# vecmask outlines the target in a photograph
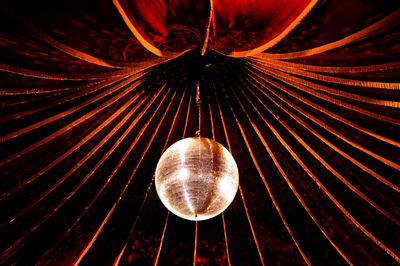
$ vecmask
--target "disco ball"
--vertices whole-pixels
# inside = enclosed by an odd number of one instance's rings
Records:
[[[218,215],[228,207],[234,198],[238,188],[238,169],[234,159],[227,149],[220,144],[210,139],[201,137],[193,137],[180,140],[168,148],[161,157],[157,165],[155,176],[155,184],[158,195],[163,203],[169,211],[182,218],[195,221],[208,219]]]

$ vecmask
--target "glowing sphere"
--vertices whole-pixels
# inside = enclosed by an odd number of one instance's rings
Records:
[[[234,198],[238,187],[238,169],[234,159],[227,149],[220,144],[207,138],[197,137],[183,139],[177,142],[168,148],[161,157],[156,168],[155,179],[156,190],[162,202],[169,211],[182,218],[190,220],[203,220],[211,218],[223,212],[230,204]]]

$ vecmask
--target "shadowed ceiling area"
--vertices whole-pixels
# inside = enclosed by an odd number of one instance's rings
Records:
[[[351,264],[394,265],[400,263],[400,5],[397,1],[326,0],[279,1],[275,0],[232,1],[218,0],[122,0],[20,1],[2,0],[0,7],[0,264],[125,265],[250,265],[301,264],[332,265]],[[158,198],[154,183],[154,175],[158,160],[167,148],[183,138],[195,136],[199,129],[202,136],[219,142],[233,154],[239,170],[239,190],[231,205],[221,214],[209,220],[197,222],[184,220],[169,212]]]

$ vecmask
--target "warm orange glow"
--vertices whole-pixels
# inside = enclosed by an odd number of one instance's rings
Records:
[[[244,132],[241,124],[234,113],[230,102],[228,98],[229,106],[235,118],[236,122],[239,127],[240,132],[252,159],[254,165],[268,192],[270,198],[282,221],[301,255],[304,261],[308,265],[312,265],[308,259],[298,243],[293,233],[285,219],[276,201],[271,189],[267,182],[263,173],[255,157],[251,147]],[[251,120],[246,112],[244,107],[234,92],[235,97],[238,101],[241,107],[246,114],[247,118]],[[245,208],[249,219],[250,219],[245,202],[244,201],[243,197],[242,197]],[[261,253],[257,244],[258,249],[261,255]],[[251,224],[252,232],[253,228]],[[253,121],[252,124],[254,126]]]
[[[246,216],[251,230],[254,242],[257,248],[258,253],[260,258],[261,265],[265,265],[264,261],[258,242],[249,213],[246,204],[241,187],[240,183],[239,185],[239,191],[243,206],[246,212]],[[228,149],[231,153],[231,148],[229,140],[227,133],[223,115],[221,109],[220,104],[217,97],[216,97],[219,111],[221,116],[221,121],[223,125],[225,137],[228,147]],[[215,95],[216,95],[215,86],[214,87],[214,91]]]
[[[114,5],[115,5],[119,12],[121,16],[124,20],[126,24],[133,34],[142,45],[151,52],[158,56],[163,56],[163,53],[157,48],[143,37],[132,23],[133,17],[132,19],[132,14],[130,13],[128,8],[126,8],[126,1],[124,0],[113,0]]]
[[[301,57],[309,56],[325,52],[345,45],[358,40],[367,36],[371,33],[375,31],[392,22],[399,17],[400,11],[396,11],[391,14],[369,26],[355,33],[337,41],[323,45],[318,47],[296,52],[278,54],[278,53],[274,54],[266,53],[259,54],[256,56],[260,58],[277,59],[291,59]]]
[[[254,49],[247,51],[233,51],[233,52],[229,54],[229,56],[236,57],[243,57],[250,56],[261,53],[262,52],[272,47],[278,43],[292,31],[311,10],[316,4],[317,4],[318,0],[311,0],[309,3],[299,15],[291,22],[289,26],[286,27],[284,31],[283,31],[277,36],[271,40],[264,44]]]
[[[264,90],[259,89],[259,91],[276,105],[280,107],[288,114],[304,127],[308,129],[312,133],[320,139],[327,145],[344,157],[365,171],[373,176],[381,182],[393,189],[400,192],[400,188],[395,185],[352,157],[352,156],[344,152],[329,141],[317,132],[303,120],[298,117],[291,112],[287,109],[278,104],[273,98],[266,94]],[[294,104],[286,100],[286,98],[281,95],[276,93],[272,90],[268,90],[272,93],[277,96],[286,103],[311,120],[325,128],[327,130],[351,145],[361,150],[378,159],[381,157],[369,151],[366,151],[363,147],[337,131],[319,119],[312,115],[304,111],[300,108]],[[257,98],[260,103],[262,103],[265,108],[268,109],[259,97],[250,89],[251,94]],[[252,83],[251,81],[248,82]]]
[[[201,55],[204,55],[206,51],[210,35],[210,32],[211,26],[213,22],[214,16],[213,0],[210,0],[210,12],[208,22],[204,39],[203,45],[201,49]]]
[[[379,105],[400,108],[400,101],[395,101],[381,100],[371,97],[367,97],[359,95],[354,93],[350,93],[342,90],[333,89],[329,87],[322,85],[288,74],[288,73],[310,78],[317,80],[343,84],[353,86],[371,87],[389,89],[395,89],[400,86],[400,83],[375,82],[355,80],[336,78],[331,76],[318,74],[312,72],[300,70],[296,68],[288,68],[284,66],[277,64],[271,64],[265,63],[261,64],[252,62],[249,63],[255,68],[261,70],[269,71],[273,71],[278,75],[289,78],[293,81],[300,84],[307,86],[322,92],[327,92],[331,94],[351,99],[362,102]]]
[[[0,264],[122,265],[175,264],[209,265],[232,264],[270,265],[279,264],[366,264],[392,265],[400,262],[398,245],[400,174],[400,101],[399,6],[391,0],[367,1],[268,0],[114,0],[110,1],[54,1],[48,6],[42,1],[30,2],[0,1],[0,117],[0,211],[2,215],[0,222]],[[227,146],[235,158],[238,171],[243,176],[230,208],[221,213],[221,218],[195,224],[172,216],[157,199],[157,160],[175,141],[200,136]],[[214,184],[204,204],[188,200],[195,216],[213,203],[214,194],[232,194],[232,187],[225,173],[217,180],[218,167],[210,169],[195,162],[193,169],[206,169]],[[187,181],[191,168],[182,167],[174,178],[182,183]],[[213,154],[210,161],[218,161]]]
[[[129,178],[120,195],[95,233],[86,247],[81,253],[78,258],[73,265],[78,265],[80,262],[90,249],[105,225],[108,221],[109,218],[112,214],[122,198],[133,178],[143,159],[150,147],[155,136],[171,106],[173,99],[176,95],[176,91],[175,91],[166,109],[167,111],[163,113],[163,115],[159,122],[146,147],[138,162],[132,172]],[[167,93],[163,97],[152,116],[146,123],[137,136],[129,148],[125,153],[114,169],[110,177],[110,178],[114,176],[116,172],[121,166],[142,136],[147,127],[151,123],[152,119],[157,113],[162,104],[166,100],[167,94],[171,91],[171,87],[169,87]],[[154,99],[158,97],[153,96]]]

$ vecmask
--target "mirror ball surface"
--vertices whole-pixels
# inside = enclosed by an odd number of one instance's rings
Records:
[[[234,198],[238,188],[238,169],[234,159],[230,153],[220,144],[207,138],[196,137],[181,140],[169,147],[161,157],[156,169],[155,181],[157,192],[161,200],[168,210],[180,217],[190,220],[203,220],[211,218],[218,215],[227,208]]]

